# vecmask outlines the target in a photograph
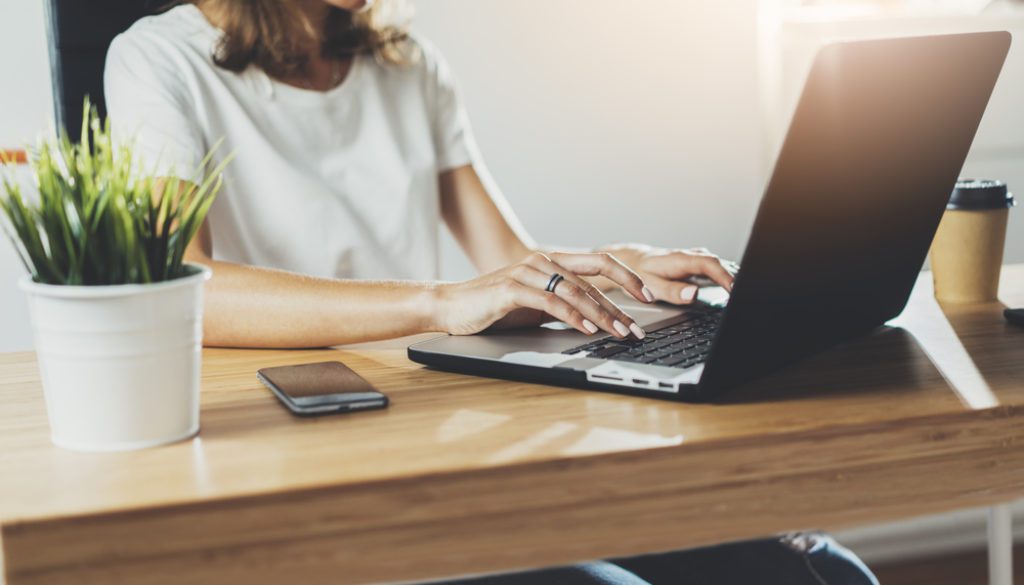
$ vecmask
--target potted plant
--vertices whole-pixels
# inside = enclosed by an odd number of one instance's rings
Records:
[[[80,142],[74,145],[65,132],[30,152],[29,161],[37,191],[26,197],[17,183],[5,175],[0,200],[0,218],[28,273],[19,284],[28,296],[35,343],[53,443],[74,450],[105,451],[139,449],[184,439],[198,432],[202,321],[202,288],[211,271],[203,266],[183,263],[185,249],[199,229],[221,185],[221,175],[229,157],[207,173],[216,146],[200,165],[195,183],[146,176],[131,143],[115,143],[108,122],[103,125],[87,101]]]

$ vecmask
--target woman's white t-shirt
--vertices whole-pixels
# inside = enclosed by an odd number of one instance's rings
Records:
[[[212,56],[221,34],[194,5],[184,5],[139,21],[113,41],[106,60],[105,89],[109,115],[116,135],[133,139],[149,168],[162,175],[188,178],[208,150],[221,138],[225,139],[219,154],[236,153],[224,175],[224,186],[210,213],[215,259],[295,271],[320,277],[432,279],[438,276],[439,196],[438,173],[472,163],[474,149],[468,123],[446,64],[433,47],[419,40],[420,58],[409,65],[383,65],[370,56],[357,57],[342,85],[325,92],[299,89],[273,79],[254,66],[239,74],[217,67]]]

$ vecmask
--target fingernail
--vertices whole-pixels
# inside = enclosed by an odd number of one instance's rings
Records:
[[[617,320],[615,320],[613,324],[613,328],[622,336],[624,337],[628,336],[630,332],[628,328],[624,324]]]
[[[681,299],[685,302],[689,302],[693,301],[696,296],[697,291],[697,287],[693,285],[685,287],[680,291],[680,295]]]
[[[584,319],[582,323],[583,327],[591,334],[597,333],[598,328],[595,324],[588,320]]]
[[[636,323],[634,323],[629,326],[630,330],[634,335],[637,339],[643,339],[646,335],[644,331]]]
[[[654,302],[655,298],[651,290],[647,286],[643,286],[642,293],[645,298],[648,302]]]

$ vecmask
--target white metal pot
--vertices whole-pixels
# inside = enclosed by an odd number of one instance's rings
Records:
[[[114,451],[140,449],[181,440],[195,435],[199,429],[199,390],[201,358],[203,284],[210,276],[210,270],[199,265],[187,265],[188,274],[181,278],[160,283],[101,286],[65,286],[34,283],[27,275],[19,284],[28,295],[32,324],[53,443],[61,447],[84,451]]]

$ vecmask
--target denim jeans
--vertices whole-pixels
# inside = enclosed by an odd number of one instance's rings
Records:
[[[747,541],[689,550],[582,564],[574,566],[476,578],[450,582],[446,585],[878,585],[877,580],[866,566],[850,551],[823,534],[807,533],[768,539]]]

